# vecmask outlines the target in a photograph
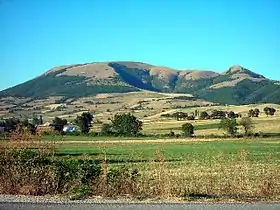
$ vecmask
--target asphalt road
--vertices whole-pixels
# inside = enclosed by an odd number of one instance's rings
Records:
[[[216,210],[236,210],[234,209],[243,210],[280,210],[280,204],[267,204],[263,203],[249,204],[234,204],[230,203],[230,204],[225,203],[221,204],[203,204],[181,203],[146,203],[148,204],[142,203],[137,203],[133,204],[129,203],[77,203],[79,202],[71,203],[73,202],[67,203],[28,203],[14,202],[16,203],[8,202],[2,202],[0,205],[0,210],[78,210],[87,210],[91,209],[98,210],[158,210],[162,209],[171,210],[178,210],[198,209],[205,210],[203,209]]]
[[[0,195],[0,210],[77,210],[87,210],[91,209],[98,210],[159,210],[163,209],[170,210],[178,210],[182,209],[186,210],[191,209],[199,209],[203,210],[207,209],[212,210],[236,210],[234,209],[243,210],[280,210],[280,202],[276,203],[209,203],[175,203],[149,202],[145,203],[145,202],[134,203],[126,202],[115,200],[93,199],[72,201],[66,198],[57,197],[39,196],[8,195]]]

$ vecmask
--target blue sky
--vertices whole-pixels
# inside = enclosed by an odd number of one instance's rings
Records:
[[[233,65],[239,64],[272,79],[280,79],[280,0],[274,0],[122,0],[0,0],[0,90],[28,80],[41,74],[54,66],[99,61],[117,61],[121,60],[138,61],[181,69],[199,69],[223,72]]]

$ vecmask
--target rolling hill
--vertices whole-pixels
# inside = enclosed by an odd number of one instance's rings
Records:
[[[63,96],[67,98],[76,98],[90,96],[100,93],[121,93],[142,90],[171,93],[186,93],[194,95],[195,97],[223,104],[245,104],[266,102],[271,103],[280,103],[280,87],[279,82],[270,80],[241,66],[233,66],[221,74],[213,71],[191,70],[180,70],[138,62],[95,62],[92,63],[62,66],[53,68],[41,75],[31,80],[0,92],[0,97],[6,97],[11,96],[15,97],[42,98],[46,98],[52,96]]]

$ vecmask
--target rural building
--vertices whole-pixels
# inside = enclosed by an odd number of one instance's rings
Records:
[[[64,125],[63,131],[67,133],[73,133],[77,131],[77,127],[73,125],[66,125],[65,127]]]

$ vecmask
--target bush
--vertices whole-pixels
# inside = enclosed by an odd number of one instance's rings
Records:
[[[83,185],[80,185],[76,187],[72,190],[72,195],[70,196],[70,200],[80,200],[86,198],[86,195],[87,197],[90,193],[90,189],[88,185],[81,184]]]
[[[92,131],[88,133],[87,136],[95,137],[98,136],[98,132],[94,132]]]
[[[66,135],[69,136],[80,136],[82,134],[79,132],[67,132]]]
[[[118,167],[113,167],[109,168],[107,175],[107,179],[109,196],[123,195],[127,194],[131,194],[138,193],[137,186],[136,187],[140,175],[137,169],[134,169],[123,166],[116,166]]]
[[[56,158],[50,155],[50,152],[43,152],[39,150],[25,148],[23,149],[6,149],[0,151],[0,187],[0,193],[13,194],[20,194],[41,195],[63,193],[69,192],[80,185],[88,185],[92,182],[97,180],[101,173],[101,167],[99,162],[91,159],[70,159]]]
[[[171,130],[168,134],[169,137],[174,137],[175,135],[175,133]]]

